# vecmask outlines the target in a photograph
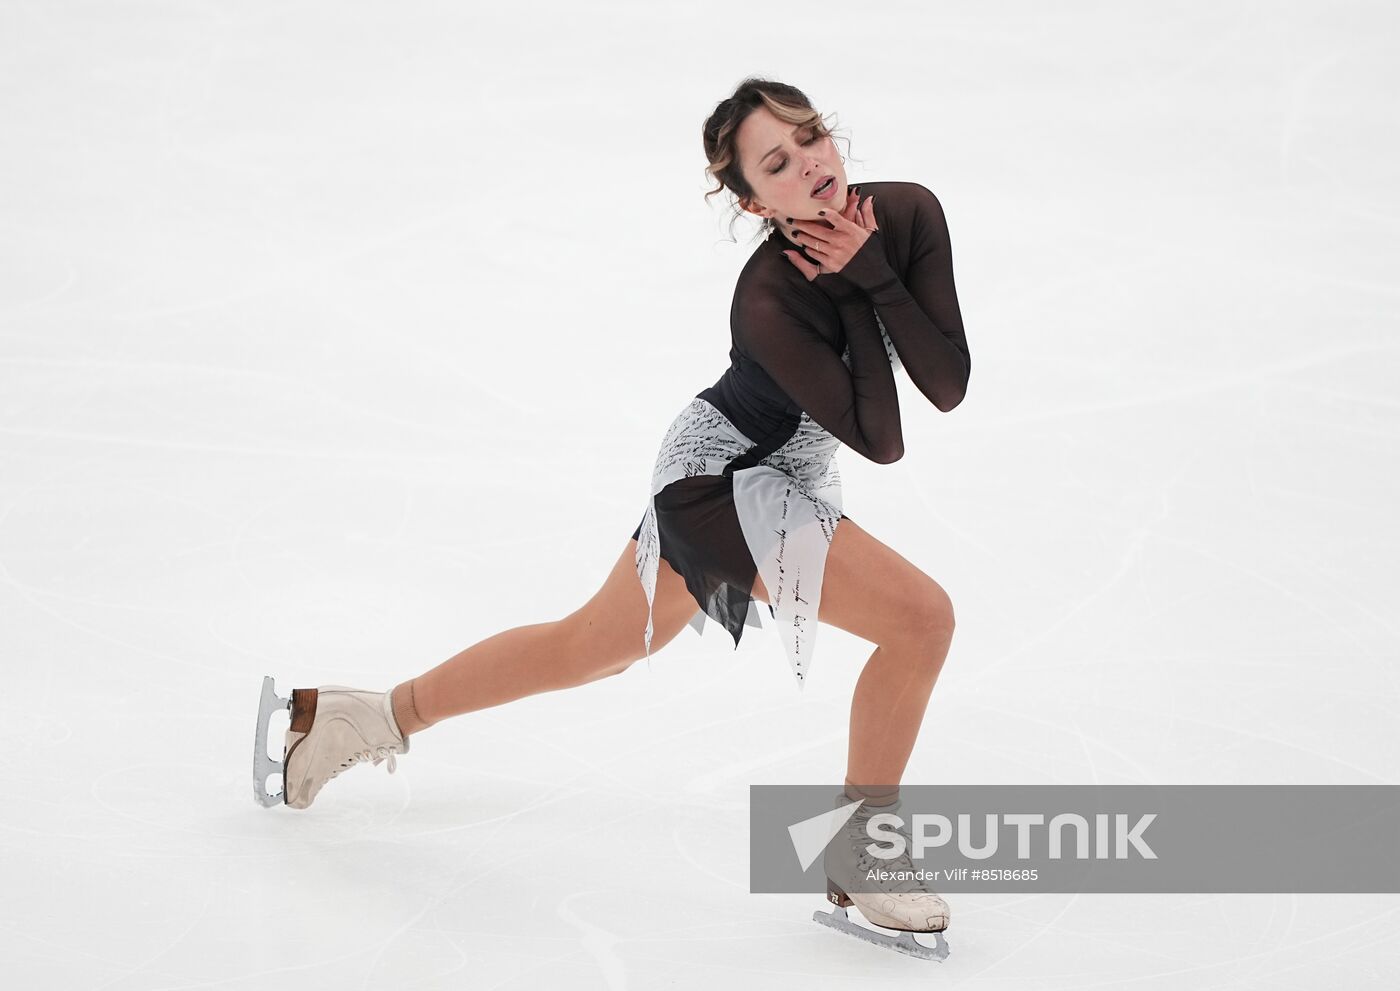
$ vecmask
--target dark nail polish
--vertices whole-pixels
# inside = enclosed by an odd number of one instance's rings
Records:
[[[790,226],[793,222],[793,217],[788,217],[787,216],[786,221]]]
[[[824,208],[823,210],[818,210],[818,214],[824,216],[825,212]]]

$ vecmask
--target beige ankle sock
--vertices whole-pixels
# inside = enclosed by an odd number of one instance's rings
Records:
[[[845,785],[845,794],[852,802],[864,798],[866,806],[882,807],[894,804],[899,798],[898,786],[888,787],[875,787],[863,788],[852,783],[847,779]]]
[[[431,725],[420,718],[415,704],[413,680],[409,680],[395,687],[392,691],[391,698],[393,715],[402,736],[406,737]]]

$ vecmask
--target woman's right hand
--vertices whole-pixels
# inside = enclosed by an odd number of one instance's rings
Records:
[[[782,251],[784,255],[802,272],[809,282],[814,280],[818,275],[827,274],[840,274],[827,272],[824,268],[809,261],[796,249]],[[840,212],[841,216],[853,222],[858,222],[860,203],[858,187],[848,187],[848,193],[846,203]]]

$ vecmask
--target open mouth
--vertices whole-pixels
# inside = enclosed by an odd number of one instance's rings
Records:
[[[827,176],[813,188],[812,193],[813,197],[818,198],[824,198],[834,192],[835,182],[834,176]]]

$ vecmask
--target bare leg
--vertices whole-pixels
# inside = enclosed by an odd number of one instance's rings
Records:
[[[893,802],[920,729],[932,691],[950,649],[954,623],[951,601],[938,583],[848,518],[840,520],[828,554],[818,619],[877,644],[858,679],[851,704],[846,789],[849,796],[870,798],[873,804]]]
[[[621,672],[644,655],[643,632],[647,619],[645,595],[635,567],[636,542],[630,538],[602,587],[583,607],[563,619],[505,630],[467,648],[428,671],[395,687],[393,694],[394,713],[404,734],[412,734],[449,717],[498,705],[532,694],[570,688]],[[663,558],[659,566],[653,613],[653,653],[676,636],[698,608],[682,580]]]
[[[565,642],[566,632],[560,620],[508,629],[471,646],[407,683],[412,689],[414,707],[425,726],[452,716],[501,704],[528,695],[571,687],[592,679],[569,663]]]
[[[851,708],[846,783],[848,792],[881,797],[889,793],[882,785],[897,786],[901,780],[923,721],[929,698],[952,641],[949,634],[930,634],[927,638],[878,646],[867,661],[855,688]]]

